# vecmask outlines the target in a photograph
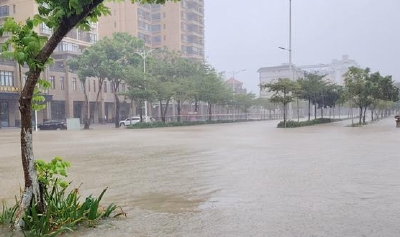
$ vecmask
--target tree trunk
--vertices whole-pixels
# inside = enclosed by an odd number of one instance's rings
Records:
[[[321,106],[320,110],[321,114],[321,118],[323,118],[323,107]]]
[[[311,113],[311,101],[309,98],[308,103],[308,121],[310,121]]]
[[[93,118],[94,120],[94,114],[98,107],[98,102],[100,94],[102,90],[102,87],[104,79],[99,79],[98,82],[99,82],[99,86],[98,91],[96,97],[95,103],[94,105],[93,112],[90,113],[90,118]],[[89,124],[90,126],[90,121]],[[89,130],[89,127],[88,128]]]
[[[33,203],[35,203],[39,212],[43,212],[46,208],[43,198],[43,194],[40,190],[35,165],[35,160],[33,152],[32,127],[32,99],[35,87],[38,81],[42,69],[57,46],[68,32],[73,28],[95,8],[105,0],[95,0],[90,4],[82,9],[78,15],[72,15],[68,18],[63,18],[61,23],[40,51],[35,58],[36,64],[34,68],[29,67],[28,77],[19,99],[19,108],[21,115],[21,131],[20,135],[21,143],[21,157],[24,174],[25,186],[20,205],[15,214],[14,228],[18,230],[22,228],[24,224],[22,219],[25,212],[31,205]]]
[[[362,106],[358,107],[360,108],[359,117],[359,125],[362,125],[362,119],[363,115],[362,117],[363,113],[363,107]]]
[[[177,121],[180,122],[181,122],[181,100],[178,100],[177,103],[177,110],[178,114]]]
[[[166,103],[163,113],[163,120],[165,123],[166,119],[166,115],[168,110],[169,104],[169,100],[167,100]]]
[[[371,122],[374,121],[374,117],[373,112],[375,111],[371,110]]]
[[[314,108],[314,118],[316,121],[317,117],[317,106],[315,103]]]
[[[299,111],[299,99],[297,96],[297,114],[298,122],[301,122],[299,120],[300,116]]]
[[[209,116],[208,121],[212,121],[212,104],[210,103],[208,103],[208,114]]]
[[[160,108],[160,113],[161,121],[165,123],[166,121],[165,122],[165,117],[163,111],[163,107],[161,99],[159,102]]]
[[[194,112],[198,113],[196,112],[198,112],[198,101],[199,100],[195,99],[195,107]]]
[[[87,93],[85,87],[84,89],[85,102],[84,107],[84,129],[87,130],[89,129],[90,125],[90,104]]]
[[[115,102],[115,128],[119,128],[120,126],[119,122],[120,120],[120,101],[118,97],[118,95],[116,91],[117,90],[113,90],[116,92],[114,92]]]
[[[286,109],[287,103],[284,103],[283,108],[283,112],[284,126],[286,129]]]
[[[363,117],[363,124],[366,124],[366,113],[367,107],[364,108]]]

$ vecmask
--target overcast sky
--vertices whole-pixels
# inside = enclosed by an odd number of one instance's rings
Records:
[[[340,59],[343,55],[347,55],[358,62],[361,67],[369,67],[374,71],[379,71],[384,75],[393,75],[395,80],[400,81],[400,0],[292,0],[292,38],[293,64],[300,65],[330,63],[332,59]],[[248,91],[258,92],[259,77],[257,70],[261,67],[278,65],[288,62],[288,52],[278,49],[279,46],[288,48],[289,22],[289,0],[205,0],[205,14],[206,60],[219,71],[239,71],[246,68],[246,71],[236,74],[235,78],[243,82]],[[233,73],[227,73],[227,77],[231,77]]]

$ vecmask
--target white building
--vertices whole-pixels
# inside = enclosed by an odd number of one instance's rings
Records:
[[[333,59],[331,63],[329,64],[304,65],[299,67],[303,71],[311,73],[315,73],[319,75],[325,75],[324,79],[331,82],[341,85],[345,84],[344,83],[344,75],[348,70],[351,67],[359,67],[359,64],[354,60],[349,59],[348,55],[343,55],[341,60]]]
[[[280,78],[290,78],[294,80],[304,77],[304,72],[299,68],[292,64],[292,69],[293,75],[291,75],[289,64],[283,64],[279,66],[263,67],[261,68],[257,71],[260,75],[260,85],[273,82],[279,79]],[[272,93],[273,92],[269,92],[266,90],[260,90],[260,97],[265,98],[267,98],[271,97]]]

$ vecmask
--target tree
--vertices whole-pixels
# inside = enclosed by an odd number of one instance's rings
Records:
[[[268,91],[273,92],[275,92],[274,93],[270,100],[275,103],[282,103],[283,105],[284,123],[284,127],[286,127],[286,117],[287,105],[291,102],[292,102],[294,98],[293,93],[298,87],[298,86],[297,82],[293,81],[288,78],[280,78],[275,82],[268,83],[260,85],[261,89],[268,89]]]
[[[136,106],[140,107],[140,121],[143,122],[143,113],[142,108],[145,101],[152,101],[155,93],[154,89],[156,86],[156,84],[152,78],[143,74],[142,70],[137,68],[133,66],[131,66],[125,71],[126,75],[124,77],[126,78],[126,82],[128,87],[128,91],[122,94],[126,96],[131,100],[131,106],[132,106],[131,110],[133,111],[133,100]],[[131,113],[131,118],[133,115]]]
[[[185,67],[186,63],[177,52],[171,52],[164,50],[153,54],[153,60],[151,61],[149,73],[151,77],[155,80],[157,86],[154,88],[155,94],[155,98],[159,101],[162,121],[166,123],[166,115],[170,102],[174,98],[179,101],[184,97],[184,93],[186,93],[182,88],[184,81],[190,73]]]
[[[348,73],[345,74],[345,85],[348,96],[360,109],[359,116],[359,124],[366,123],[366,112],[367,108],[371,108],[371,118],[373,121],[373,111],[378,105],[378,103],[381,107],[384,103],[380,103],[380,101],[390,101],[395,102],[399,100],[399,90],[394,86],[391,76],[382,77],[379,72],[371,73],[369,68],[363,69],[353,67],[350,68]]]
[[[141,63],[139,56],[134,53],[135,49],[142,48],[144,43],[136,38],[126,33],[114,33],[112,38],[105,37],[103,40],[103,50],[105,51],[106,59],[105,63],[106,67],[105,71],[108,81],[110,81],[112,87],[112,91],[114,95],[115,103],[115,127],[118,128],[119,127],[120,113],[120,101],[119,97],[121,94],[119,90],[121,85],[125,81],[129,81],[131,74],[128,70],[131,70],[131,66],[138,68]]]
[[[248,113],[249,108],[254,105],[256,104],[255,99],[256,95],[255,94],[250,92],[251,93],[241,94],[235,94],[234,97],[235,104],[238,109],[245,113]],[[247,117],[247,114],[246,115]]]
[[[91,119],[95,115],[90,113],[90,105],[89,101],[87,88],[86,84],[87,78],[92,77],[97,78],[99,86],[96,97],[95,105],[92,111],[95,112],[98,105],[99,96],[101,92],[104,81],[108,77],[107,70],[108,66],[107,61],[107,56],[104,50],[104,40],[101,40],[83,52],[83,54],[73,59],[68,62],[70,69],[76,71],[83,86],[85,99],[84,120],[84,129],[89,129]]]
[[[317,102],[320,97],[322,93],[321,93],[326,83],[322,80],[324,76],[312,73],[307,73],[304,79],[299,79],[298,82],[300,86],[302,92],[300,96],[300,98],[301,98],[308,101],[308,120],[310,120],[311,114],[311,105],[312,103],[315,107],[314,114],[316,120],[316,108]]]
[[[372,98],[370,94],[369,95],[370,89],[369,91],[370,86],[367,82],[367,78],[370,72],[369,68],[363,69],[357,68],[352,66],[345,75],[345,86],[347,89],[348,97],[359,109],[359,125],[363,124],[362,123],[363,113],[366,109],[372,102]]]
[[[39,186],[35,165],[35,160],[33,152],[32,133],[32,123],[31,118],[33,93],[41,73],[49,62],[50,56],[66,34],[72,29],[77,26],[83,29],[89,29],[90,22],[97,21],[99,17],[110,13],[108,8],[103,4],[104,0],[72,0],[68,1],[50,0],[36,0],[38,4],[38,12],[33,19],[27,19],[24,24],[15,22],[13,18],[8,18],[0,29],[0,37],[5,32],[10,32],[12,37],[3,44],[2,48],[3,56],[14,59],[21,65],[26,64],[29,69],[27,73],[27,79],[19,99],[19,107],[21,114],[21,156],[24,175],[24,192],[21,199],[21,204],[19,209],[16,213],[16,220],[14,224],[16,229],[20,229],[23,225],[22,217],[25,211],[34,203],[39,212],[44,212],[46,208]],[[47,41],[46,37],[40,36],[34,31],[34,27],[43,23],[48,27],[53,29],[53,33]],[[168,0],[131,0],[132,2],[149,3],[164,3]],[[11,52],[6,52],[9,47],[14,50]]]
[[[205,64],[204,69],[204,76],[202,77],[201,84],[198,89],[199,101],[207,102],[208,106],[208,120],[211,121],[212,119],[212,105],[219,103],[223,103],[231,94],[231,92],[226,86],[223,81],[213,68]]]

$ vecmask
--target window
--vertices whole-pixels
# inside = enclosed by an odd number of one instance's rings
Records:
[[[104,81],[104,86],[103,84],[104,92],[105,93],[107,93],[107,85],[108,87],[107,82],[108,81]]]
[[[115,83],[111,82],[110,85],[110,92],[113,93],[114,93],[114,85],[113,84]]]
[[[92,91],[91,90],[90,80],[86,80],[88,81],[88,92]]]
[[[66,51],[73,52],[77,52],[79,53],[80,51],[79,46],[76,44],[64,42],[60,42],[60,44],[58,46],[58,51],[64,52]]]
[[[152,32],[160,32],[161,30],[161,25],[152,25]]]
[[[49,80],[50,84],[50,88],[54,90],[55,88],[55,76],[50,76]]]
[[[161,43],[161,36],[155,36],[153,37],[152,38],[152,43],[156,44],[157,43]]]
[[[4,17],[9,16],[9,6],[0,6],[0,17]]]
[[[39,27],[40,32],[44,34],[52,34],[52,29],[47,26],[46,24],[42,23],[41,23]]]
[[[14,76],[12,71],[0,71],[0,85],[5,86],[14,86]]]
[[[65,77],[60,77],[60,90],[64,90],[65,89],[64,78]]]
[[[96,80],[93,80],[93,91],[96,92]]]
[[[77,78],[74,77],[72,80],[72,87],[75,92],[77,89]]]
[[[126,89],[125,84],[126,83],[122,83],[121,86],[121,92],[124,93],[125,93],[125,87]]]
[[[85,87],[83,82],[81,80],[80,85],[81,92],[82,91],[84,91]]]

